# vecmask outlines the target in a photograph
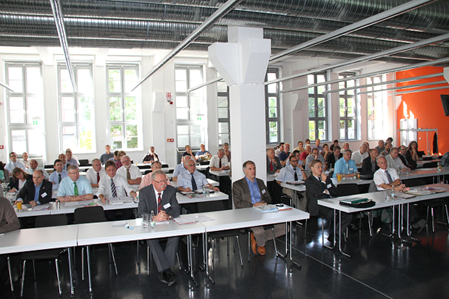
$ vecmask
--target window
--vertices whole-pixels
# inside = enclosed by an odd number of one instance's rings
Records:
[[[92,64],[73,64],[74,72],[78,91],[74,92],[66,65],[58,64],[59,86],[59,102],[60,150],[62,151],[70,147],[74,153],[82,153],[95,152],[95,129],[93,101],[93,89]]]
[[[137,65],[107,65],[107,78],[108,122],[108,132],[111,145],[114,150],[127,150],[140,149],[143,147],[141,129],[142,120],[141,113],[141,104],[138,89],[130,91],[137,83],[139,70]]]
[[[204,89],[199,89],[188,93],[187,90],[200,84],[203,83],[203,67],[195,65],[177,65],[175,68],[175,95],[177,126],[177,145],[179,149],[184,149],[185,145],[191,145],[192,149],[199,149],[199,145],[205,142],[207,120],[206,115],[207,108],[206,106],[204,94]]]
[[[341,90],[339,93],[339,105],[340,127],[340,139],[345,140],[355,140],[357,137],[357,101],[355,95],[355,89],[349,89],[345,90]],[[347,80],[339,83],[339,89],[343,89],[350,88],[356,86],[356,80]],[[339,74],[339,79],[350,77],[356,75],[353,73]]]
[[[280,121],[279,88],[279,83],[274,83],[266,86],[265,85],[266,104],[266,120],[267,128],[266,132],[267,136],[267,144],[276,144],[280,142]],[[268,69],[266,77],[266,81],[278,79],[279,75],[278,69]]]
[[[45,153],[45,146],[42,146],[42,140],[46,140],[44,134],[45,129],[43,103],[43,86],[41,70],[41,63],[5,63],[6,77],[6,83],[12,87],[13,91],[6,90],[6,97],[7,117],[9,133],[9,144],[10,150],[15,152],[20,156],[24,151],[28,152],[30,156],[39,157],[43,157]]]
[[[229,90],[227,84],[223,81],[218,81],[217,84],[217,96],[218,104],[217,102],[218,110],[218,143],[221,147],[224,143],[230,143],[230,129],[229,106]],[[218,74],[217,72],[217,76],[221,76]]]
[[[317,138],[321,140],[328,140],[327,132],[328,118],[328,113],[327,109],[326,99],[323,93],[325,89],[325,85],[319,85],[321,86],[312,87],[308,88],[309,100],[308,99],[309,115],[309,139],[313,141]],[[312,75],[308,75],[307,79],[309,85],[319,83],[326,82],[325,74],[314,74]]]
[[[383,115],[388,115],[384,109],[387,109],[386,96],[386,92],[373,92],[371,93],[367,93],[368,125],[368,140],[379,140],[385,138],[384,129]],[[380,75],[382,76],[370,77],[367,78],[367,84],[373,84],[380,83],[385,80],[385,75]],[[384,89],[387,87],[384,85],[379,85],[372,87],[367,87],[367,91],[370,91]]]

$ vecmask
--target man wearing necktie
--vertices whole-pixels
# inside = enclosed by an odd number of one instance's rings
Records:
[[[292,182],[303,181],[307,178],[303,165],[299,164],[298,158],[293,155],[289,157],[289,165],[282,168],[279,174],[276,178],[276,182],[281,186],[282,183]],[[301,198],[297,208],[306,212],[307,204],[306,198]],[[287,188],[283,188],[283,192],[291,197],[291,198],[295,198],[295,191],[291,189]]]
[[[129,185],[124,177],[118,174],[115,162],[110,160],[105,163],[105,169],[106,175],[102,177],[99,184],[98,193],[98,197],[102,200],[103,204],[107,204],[108,201],[111,202],[127,196],[127,195],[136,198],[136,193]],[[133,213],[132,209],[120,209],[123,219],[129,219],[133,218]],[[117,219],[116,211],[110,210],[112,211],[105,211],[106,218],[110,221]],[[121,169],[125,167],[121,167]]]
[[[123,177],[127,180],[127,183],[133,187],[137,188],[140,184],[142,179],[142,175],[139,168],[135,165],[134,166],[131,162],[130,156],[125,155],[121,158],[121,162],[123,166],[117,169],[117,175],[119,175]]]
[[[219,189],[209,184],[204,174],[201,173],[196,170],[195,162],[193,160],[189,160],[186,165],[188,170],[183,172],[179,175],[177,183],[178,185],[178,190],[181,192],[186,192],[198,190],[202,190],[205,186],[206,187],[215,191],[219,191]]]
[[[91,186],[89,181],[84,176],[80,176],[79,170],[76,165],[69,165],[68,170],[68,177],[62,180],[59,186],[58,192],[57,199],[62,202],[74,201],[93,200],[93,194]]]
[[[225,154],[223,149],[221,148],[219,148],[217,152],[217,155],[214,155],[211,159],[209,165],[211,171],[229,170],[229,166],[228,159]]]
[[[383,156],[378,156],[376,160],[379,168],[374,174],[373,180],[376,185],[377,190],[381,191],[386,190],[392,190],[398,192],[405,191],[410,188],[406,188],[404,184],[402,184],[397,173],[396,169],[392,168],[388,168],[387,159]],[[414,228],[424,228],[426,225],[426,221],[420,218],[413,205],[409,205],[409,210],[410,222]],[[406,217],[407,214],[404,210],[403,216]]]
[[[60,159],[56,159],[54,162],[54,169],[55,171],[50,174],[49,180],[53,185],[53,190],[57,190],[59,189],[59,185],[64,178],[68,177],[68,175],[67,171],[63,170],[63,163]]]
[[[172,218],[176,218],[180,215],[181,209],[176,198],[176,188],[167,185],[168,180],[165,174],[162,170],[156,170],[151,174],[152,184],[141,189],[139,193],[140,198],[138,208],[138,214],[140,218],[144,214],[150,215],[152,210],[155,215],[153,219],[157,222],[167,221]],[[147,241],[150,247],[151,252],[159,273],[158,277],[160,281],[170,286],[176,282],[177,275],[172,270],[175,265],[176,254],[179,240],[179,237],[166,238],[167,243],[163,251],[158,239],[152,239]]]
[[[267,173],[270,174],[279,173],[280,169],[281,171],[282,166],[279,158],[275,156],[275,152],[273,148],[269,148],[268,150],[267,148]]]
[[[88,179],[90,183],[92,188],[98,188],[99,186],[100,179],[105,175],[105,171],[101,164],[101,160],[96,158],[92,160],[92,168],[89,169],[86,174],[86,178]]]
[[[27,181],[18,194],[16,202],[20,201],[25,203],[29,203],[33,207],[39,204],[44,204],[50,202],[52,195],[52,186],[50,182],[44,179],[43,171],[39,169],[34,171],[33,176],[33,181]]]

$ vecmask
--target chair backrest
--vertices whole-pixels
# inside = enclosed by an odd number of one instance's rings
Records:
[[[377,188],[376,183],[375,185],[374,181],[370,183],[368,190],[369,193],[374,192],[378,192],[379,190]]]
[[[431,157],[423,157],[423,161],[430,161],[434,159]]]
[[[339,196],[345,196],[350,195],[359,194],[360,192],[359,186],[356,184],[338,184],[337,187]]]
[[[422,167],[423,168],[434,168],[438,166],[438,162],[427,162],[429,163],[424,163]]]
[[[98,222],[102,222],[106,221],[106,219],[104,211],[102,206],[93,206],[91,207],[82,207],[75,209],[74,214],[75,222],[76,224],[89,223]]]
[[[56,226],[67,225],[67,216],[64,214],[61,214],[57,215],[45,215],[36,217],[35,223],[35,227],[45,227]]]
[[[79,159],[79,162],[80,166],[87,166],[89,164],[89,160],[87,159]]]
[[[423,179],[413,179],[405,181],[406,186],[409,187],[421,186],[426,185],[426,181]]]
[[[210,212],[217,211],[226,210],[225,206],[224,201],[213,201],[209,202],[201,202],[197,204],[198,206],[198,212],[202,213],[203,212]]]

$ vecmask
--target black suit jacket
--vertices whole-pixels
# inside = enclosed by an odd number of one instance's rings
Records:
[[[371,160],[372,160],[370,156],[369,156],[363,160],[363,163],[361,173],[362,175],[367,174],[374,174],[379,168],[379,167],[375,161],[375,169],[373,172],[372,165]]]
[[[338,190],[333,184],[330,177],[328,176],[325,184],[316,179],[314,175],[310,175],[305,181],[306,191],[308,203],[307,206],[308,211],[312,216],[316,216],[319,212],[318,199],[323,199],[331,197],[327,194],[323,194],[324,190],[328,189],[331,196],[334,197],[338,196]],[[330,183],[331,187],[327,188]]]
[[[248,184],[245,177],[233,183],[233,196],[234,204],[236,209],[241,208],[248,208],[253,206],[251,200],[251,195]],[[259,189],[261,196],[261,200],[267,203],[271,203],[271,197],[265,184],[262,180],[256,178]]]
[[[336,161],[338,161],[338,159],[342,158],[343,154],[340,153],[340,154],[337,160],[335,158],[335,154],[333,153],[329,153],[331,154],[328,154],[326,161],[326,166],[327,164],[328,168],[334,168]]]
[[[139,194],[138,215],[140,216],[145,213],[150,214],[153,210],[155,215],[157,215],[157,209],[158,211],[157,203],[157,199],[154,191],[154,187],[152,184],[141,189],[140,188]],[[167,186],[165,190],[162,195],[161,202],[162,207],[160,211],[164,211],[173,218],[180,216],[181,209],[176,198],[176,189],[171,186]],[[169,203],[170,207],[165,208],[164,206]]]
[[[417,162],[413,160],[412,155],[411,156],[410,151],[407,151],[407,153],[405,159],[404,158],[401,154],[399,154],[399,158],[400,156],[402,161],[408,168],[409,166],[412,170],[417,169]]]
[[[270,166],[271,160],[266,155],[267,163],[267,173],[270,174],[274,174],[276,171],[281,169],[282,167],[281,163],[279,158],[275,156],[276,164],[277,165],[273,164],[273,171],[270,171]]]
[[[16,198],[22,198],[24,201],[24,203],[28,204],[29,202],[34,200],[35,192],[35,186],[33,181],[32,180],[28,180],[19,192]],[[52,183],[46,180],[43,180],[42,184],[39,190],[39,202],[42,204],[48,203],[51,201],[52,197]],[[44,196],[42,195],[45,194]]]
[[[19,189],[19,179],[11,178],[10,181],[9,185],[8,185],[11,189],[14,188],[17,190]],[[32,181],[32,175],[30,175],[28,174],[26,178],[27,181]]]

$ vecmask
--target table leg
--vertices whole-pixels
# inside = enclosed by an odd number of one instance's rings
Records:
[[[407,242],[413,242],[418,243],[422,242],[420,240],[411,236],[410,223],[410,212],[409,203],[407,203],[407,234],[409,237],[409,241]]]
[[[342,219],[341,215],[341,211],[339,211],[339,249],[340,253],[341,253],[346,256],[350,258],[351,256],[348,254],[342,251],[341,244],[342,235],[341,226]]]
[[[74,296],[74,289],[73,278],[72,261],[72,252],[71,254],[72,248],[69,247],[68,250],[68,255],[69,273],[70,283],[71,291],[71,295]]]
[[[209,272],[208,258],[207,241],[207,232],[206,232],[204,233],[203,234],[203,258],[205,265],[205,271],[206,275],[213,285],[215,282],[212,278]]]
[[[286,229],[288,225],[290,226],[290,230],[289,235],[290,239],[288,245],[289,246],[288,251],[290,252],[289,257],[291,263],[292,263],[290,267],[290,272],[292,272],[292,267],[294,266],[298,268],[299,269],[301,269],[301,265],[293,261],[292,254],[292,230],[293,226],[291,221],[288,223],[286,223]],[[274,239],[273,241],[275,241]],[[287,243],[286,244],[287,246]]]
[[[86,250],[87,256],[87,260],[88,274],[89,290],[90,293],[92,293],[92,289],[91,276],[90,259],[90,246],[87,246]]]
[[[188,262],[190,270],[190,276],[196,287],[198,284],[195,280],[193,272],[193,267],[192,248],[192,236],[190,233],[187,237],[188,249],[188,258],[189,262]]]
[[[336,212],[335,210],[333,211],[334,215],[333,228],[333,232],[334,238],[332,246],[325,245],[324,242],[324,227],[322,224],[322,245],[327,248],[331,250],[335,248],[336,242],[335,238],[336,234]],[[322,220],[323,222],[323,219]]]

